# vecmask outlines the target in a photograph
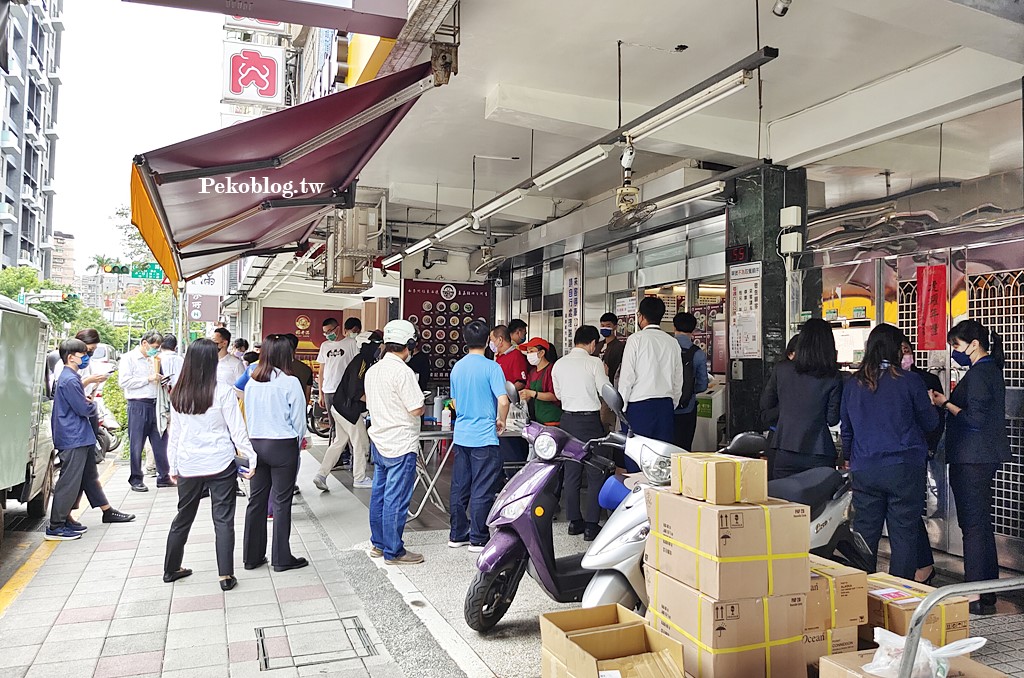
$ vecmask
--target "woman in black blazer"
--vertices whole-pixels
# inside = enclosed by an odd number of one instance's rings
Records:
[[[953,327],[947,335],[954,361],[968,370],[947,399],[940,392],[930,391],[933,403],[949,412],[946,422],[946,455],[949,466],[949,480],[956,504],[958,522],[963,534],[965,581],[997,580],[999,571],[992,519],[993,487],[994,476],[1003,463],[1012,460],[1006,428],[1005,381],[1002,373],[1003,355],[1001,338],[974,320],[964,320]],[[995,594],[985,594],[970,604],[971,614],[995,614]]]
[[[763,413],[777,408],[778,418],[774,439],[775,458],[773,478],[783,478],[814,467],[836,467],[837,453],[829,427],[839,424],[842,381],[837,367],[835,342],[830,324],[821,319],[810,319],[804,325],[799,335],[797,352],[794,360],[777,364],[761,398],[760,406]]]

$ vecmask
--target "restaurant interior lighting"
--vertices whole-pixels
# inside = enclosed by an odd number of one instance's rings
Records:
[[[399,252],[383,259],[382,258],[381,264],[383,268],[388,268],[392,266],[401,262],[404,256],[401,252]]]
[[[568,178],[593,166],[606,159],[614,146],[609,144],[591,147],[585,150],[548,171],[541,174],[534,178],[533,183],[540,190],[545,190]]]
[[[720,193],[724,190],[725,182],[721,181],[717,181],[689,190],[683,191],[677,194],[667,196],[663,198],[654,200],[659,210],[691,202],[713,195]]]
[[[482,220],[507,208],[521,201],[525,196],[525,192],[519,189],[516,189],[500,196],[483,205],[475,210],[471,215],[478,219]]]
[[[448,225],[436,233],[433,237],[439,242],[440,242],[465,230],[470,227],[471,223],[470,219],[463,217]]]
[[[632,128],[625,132],[625,136],[635,142],[639,141],[690,115],[695,113],[746,87],[752,76],[750,71],[742,70],[724,79],[652,117],[639,123]]]
[[[417,242],[404,250],[404,255],[407,256],[414,254],[429,248],[433,243],[432,239],[429,237]]]

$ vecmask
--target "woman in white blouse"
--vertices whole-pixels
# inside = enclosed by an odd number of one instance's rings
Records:
[[[188,349],[176,386],[171,395],[171,411],[168,456],[171,477],[177,481],[178,511],[168,534],[163,579],[169,583],[191,575],[193,570],[181,567],[186,541],[205,487],[210,490],[220,585],[225,592],[237,585],[233,564],[236,473],[250,479],[256,468],[257,461],[237,399],[231,386],[217,383],[218,349],[209,339],[198,339]],[[235,460],[236,453],[247,459],[247,471],[243,472]]]

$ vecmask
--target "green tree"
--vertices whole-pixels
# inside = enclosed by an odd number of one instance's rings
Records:
[[[142,292],[127,300],[125,306],[128,313],[131,318],[136,329],[155,329],[163,332],[172,330],[173,324],[173,317],[175,300],[169,286],[149,291]]]
[[[0,271],[0,294],[15,300],[23,288],[27,292],[37,292],[41,287],[41,282],[35,269],[25,266],[7,268]]]
[[[36,270],[30,267],[21,266],[4,269],[0,272],[0,294],[16,300],[23,288],[26,293],[37,292],[44,289],[50,290],[55,289],[71,294],[72,290],[69,286],[58,285],[49,280],[41,281]],[[76,297],[70,297],[64,301],[39,303],[32,305],[49,318],[59,331],[63,331],[63,324],[72,322],[81,310],[83,306],[81,300]]]
[[[136,226],[131,223],[131,212],[128,206],[122,204],[111,218],[121,233],[121,242],[122,248],[126,255],[133,264],[140,264],[153,261],[153,256],[149,247]]]
[[[99,334],[102,342],[109,344],[116,348],[120,348],[115,342],[117,339],[116,328],[108,321],[104,317],[102,313],[99,309],[91,308],[86,307],[82,309],[71,323],[69,334],[73,335],[82,329],[91,328],[95,329]]]

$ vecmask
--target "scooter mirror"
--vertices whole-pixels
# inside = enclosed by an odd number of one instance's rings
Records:
[[[506,381],[506,393],[509,399],[511,404],[518,404],[520,401],[519,393],[514,384],[511,382]]]
[[[623,411],[624,404],[621,396],[612,384],[608,383],[603,386],[601,392],[601,398],[609,408],[616,416],[620,422],[627,423],[625,415]]]
[[[744,432],[736,435],[730,442],[724,451],[730,454],[749,457],[759,457],[767,448],[767,441],[765,437],[755,432]]]

